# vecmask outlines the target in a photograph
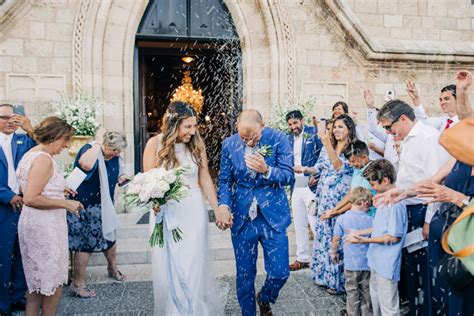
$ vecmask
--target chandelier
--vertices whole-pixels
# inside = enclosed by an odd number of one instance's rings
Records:
[[[190,71],[184,71],[183,74],[184,76],[182,80],[182,84],[175,90],[171,99],[171,102],[176,101],[180,101],[185,102],[189,104],[194,108],[198,115],[200,114],[204,102],[204,98],[202,95],[201,89],[197,90],[194,90],[192,82],[192,78],[190,76]]]

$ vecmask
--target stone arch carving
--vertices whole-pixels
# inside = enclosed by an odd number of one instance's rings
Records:
[[[76,17],[73,45],[74,93],[84,92],[102,98],[105,102],[103,113],[103,123],[105,127],[125,130],[128,139],[133,140],[133,65],[136,31],[147,6],[148,0],[134,1],[103,0],[99,1],[81,0]],[[243,62],[244,88],[243,86],[244,107],[258,108],[264,115],[269,118],[272,104],[292,101],[294,97],[295,56],[292,29],[284,2],[266,0],[246,3],[236,0],[225,0],[241,40]],[[126,166],[132,170],[133,145],[125,152]],[[267,64],[270,57],[270,66]]]

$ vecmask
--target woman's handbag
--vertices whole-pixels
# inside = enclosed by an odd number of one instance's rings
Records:
[[[474,118],[466,118],[457,123],[456,125],[446,130],[440,135],[439,142],[452,156],[461,161],[469,165],[474,165]]]
[[[438,272],[451,289],[459,293],[474,280],[474,204],[471,204],[463,211],[453,223],[444,233],[442,237],[442,244],[443,250],[447,253],[438,264]]]

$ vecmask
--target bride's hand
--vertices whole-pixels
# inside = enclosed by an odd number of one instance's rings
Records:
[[[154,206],[153,209],[155,216],[159,214],[158,213],[162,210],[161,209],[159,205],[158,206]]]
[[[233,217],[227,206],[222,205],[218,207],[218,208],[215,215],[216,215],[216,225],[219,229],[224,230],[233,226]]]

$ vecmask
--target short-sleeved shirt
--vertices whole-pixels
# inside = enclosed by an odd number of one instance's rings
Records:
[[[348,235],[348,229],[359,230],[367,229],[372,227],[373,218],[368,215],[366,211],[361,211],[349,210],[337,218],[334,229],[334,235],[342,238],[344,244],[343,248],[344,256],[344,269],[351,271],[368,271],[369,269],[366,256],[368,249],[368,244],[348,244],[344,242],[345,237]]]
[[[88,171],[82,169],[79,163],[80,157],[88,150],[92,147],[90,144],[85,144],[79,151],[75,160],[74,166],[79,168],[87,174],[86,178],[77,189],[76,199],[82,203],[86,208],[90,205],[97,205],[101,204],[100,189],[100,181],[98,169],[98,162],[96,161],[92,169]],[[115,157],[109,160],[105,160],[105,164],[108,178],[110,195],[113,201],[114,199],[114,193],[120,171],[120,166],[119,157]]]
[[[358,169],[354,168],[354,170],[350,186],[352,191],[355,187],[361,187],[366,188],[370,190],[374,196],[376,195],[376,191],[372,188],[368,181],[367,181],[363,175],[363,173],[367,167],[368,165],[368,164],[361,169]],[[375,215],[376,209],[374,206],[371,206],[368,211],[367,214],[372,217],[376,216]]]
[[[398,282],[400,278],[400,274],[402,250],[407,231],[408,223],[406,205],[399,203],[394,205],[384,206],[378,208],[374,219],[372,237],[379,237],[386,234],[400,238],[399,242],[391,244],[385,244],[371,243],[367,255],[369,267],[385,278]]]

